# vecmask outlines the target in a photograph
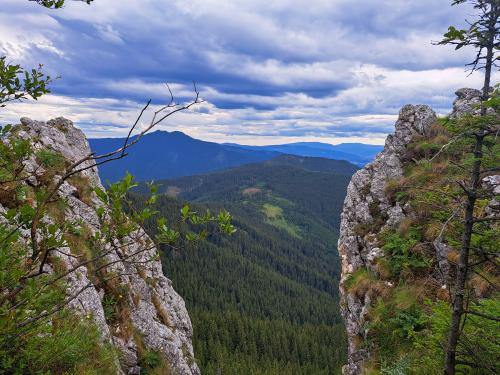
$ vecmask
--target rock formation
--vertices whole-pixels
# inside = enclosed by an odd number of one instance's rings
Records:
[[[361,374],[363,362],[370,354],[363,344],[366,334],[366,318],[371,302],[369,292],[362,296],[349,293],[344,284],[349,276],[362,267],[366,268],[376,274],[375,260],[379,257],[384,256],[382,251],[377,245],[377,235],[386,228],[395,228],[403,219],[411,214],[411,208],[408,203],[402,206],[399,202],[390,202],[384,193],[387,181],[403,176],[403,160],[409,144],[417,137],[425,136],[437,119],[431,107],[420,105],[406,105],[401,110],[395,126],[395,133],[387,137],[384,149],[375,160],[354,174],[348,187],[342,214],[338,247],[342,262],[342,273],[340,285],[341,301],[341,311],[345,321],[348,337],[348,363],[342,368],[345,375]],[[456,92],[456,98],[450,118],[457,118],[467,113],[476,113],[481,94],[479,90],[461,89]],[[437,239],[434,243],[439,277],[445,283],[449,266],[447,259],[448,246]],[[491,189],[498,189],[498,176],[494,176],[483,182],[492,185]],[[498,202],[491,202],[492,210]],[[363,227],[369,230],[358,230]]]
[[[424,135],[429,127],[436,121],[436,115],[430,107],[421,105],[406,105],[401,110],[395,128],[395,133],[387,137],[384,149],[373,162],[354,174],[348,187],[342,215],[339,242],[338,247],[342,263],[342,275],[340,285],[342,314],[345,320],[348,336],[348,363],[344,368],[344,374],[360,374],[362,361],[368,354],[365,349],[359,348],[359,344],[363,341],[365,333],[364,328],[364,318],[370,305],[370,296],[366,295],[361,298],[347,293],[344,287],[344,283],[347,277],[361,267],[366,267],[375,271],[375,259],[382,255],[381,249],[376,246],[376,233],[371,233],[365,236],[360,236],[355,229],[360,225],[374,223],[373,211],[377,211],[378,215],[386,218],[385,226],[393,226],[399,223],[405,216],[406,207],[401,207],[398,201],[394,206],[386,198],[384,192],[385,185],[388,180],[401,176],[403,172],[401,159],[408,145],[416,135]]]
[[[106,290],[91,277],[86,267],[81,267],[69,277],[67,294],[71,296],[84,289],[70,304],[83,317],[91,318],[99,328],[105,341],[112,343],[120,352],[120,373],[131,374],[139,374],[141,370],[139,351],[144,349],[157,352],[164,356],[174,374],[200,374],[194,359],[192,343],[192,326],[183,300],[172,287],[171,281],[164,276],[160,260],[156,260],[157,248],[152,248],[133,256],[144,244],[152,240],[140,229],[129,242],[117,252],[111,252],[107,257],[107,262],[115,262],[111,267],[118,276],[117,285],[125,291],[123,298],[127,299],[121,319],[111,323],[106,320],[103,302]],[[60,153],[70,164],[90,153],[88,143],[82,131],[76,128],[69,120],[58,118],[45,123],[22,118],[20,137],[30,140],[35,150],[46,149]],[[96,210],[100,207],[108,209],[96,196],[91,187],[102,187],[96,169],[92,168],[83,172],[79,179],[68,180],[60,187],[58,194],[66,203],[63,219],[69,222],[80,221],[91,233],[99,230],[99,222]],[[67,269],[76,266],[80,262],[77,258],[66,255],[80,250],[69,247],[60,250],[58,257],[63,260]],[[38,186],[37,176],[43,175],[43,168],[33,159],[27,162],[26,169],[34,173],[29,182],[33,186]],[[134,259],[135,263],[125,261]],[[142,260],[144,265],[138,267]],[[0,204],[0,211],[4,209]],[[81,193],[86,189],[86,194]]]

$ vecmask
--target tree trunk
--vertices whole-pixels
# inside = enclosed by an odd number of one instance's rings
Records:
[[[491,44],[491,45],[487,47],[487,51],[485,68],[485,72],[484,83],[482,91],[482,98],[483,102],[489,99],[489,92],[490,88],[491,74],[493,55],[493,41],[492,39]],[[486,114],[486,108],[483,104],[481,107],[481,116],[485,116]]]
[[[480,174],[482,158],[482,152],[484,135],[480,134],[476,136],[476,143],[474,151],[475,160],[471,174],[471,184],[468,188],[467,199],[465,206],[465,223],[459,261],[457,271],[450,332],[446,354],[444,375],[455,375],[456,357],[456,349],[460,334],[460,329],[461,319],[464,312],[464,305],[463,307],[466,281],[467,280],[470,245],[474,222],[474,208],[477,197],[476,196],[480,183]]]
[[[485,101],[489,99],[489,94],[491,78],[491,72],[492,68],[494,51],[495,36],[496,18],[493,24],[494,25],[490,25],[490,29],[487,47],[486,46],[487,52],[486,56],[485,69],[484,82],[482,92],[482,101]],[[481,116],[486,115],[486,108],[482,104],[481,109]]]
[[[464,216],[465,223],[461,246],[459,262],[457,266],[457,272],[454,297],[452,302],[453,306],[450,331],[446,353],[444,375],[455,375],[457,343],[460,337],[461,320],[464,313],[464,297],[468,272],[468,264],[470,249],[471,238],[473,230],[474,220],[474,210],[477,197],[477,193],[480,183],[480,173],[481,169],[483,141],[486,133],[480,133],[476,137],[476,142],[474,152],[475,159],[471,173],[471,178],[467,193],[467,200],[465,205]],[[490,95],[491,72],[494,58],[495,40],[497,33],[496,25],[498,21],[500,10],[498,5],[492,4],[488,25],[488,39],[485,46],[486,47],[484,84],[482,90],[482,102],[487,101]],[[485,116],[487,109],[484,105],[481,105],[481,116]]]

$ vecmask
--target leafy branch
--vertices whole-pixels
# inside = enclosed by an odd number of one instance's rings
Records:
[[[30,98],[36,100],[44,94],[50,93],[48,86],[52,81],[51,77],[43,73],[41,63],[36,69],[26,70],[19,65],[13,65],[6,62],[6,57],[0,57],[0,107],[5,107],[8,102],[25,100]]]

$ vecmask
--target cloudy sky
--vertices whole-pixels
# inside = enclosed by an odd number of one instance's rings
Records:
[[[268,144],[300,141],[321,141],[336,143],[357,141],[380,144],[392,129],[400,107],[406,103],[429,104],[440,114],[449,113],[456,88],[481,86],[481,75],[466,76],[464,65],[473,57],[473,51],[454,52],[451,47],[433,46],[450,24],[461,25],[473,12],[465,7],[449,7],[449,0],[95,0],[93,6],[71,1],[61,10],[46,10],[27,0],[1,0],[0,17],[0,55],[6,55],[8,61],[30,66],[43,62],[45,71],[62,77],[52,85],[52,93],[37,102],[12,104],[0,111],[0,121],[16,121],[21,115],[43,120],[62,115],[72,120],[91,137],[120,136],[124,134],[147,99],[159,106],[170,98],[163,82],[169,82],[178,102],[188,100],[192,94],[192,80],[196,81],[205,102],[190,110],[170,118],[160,128],[166,130],[182,130],[193,137],[220,142],[236,142],[248,144]]]

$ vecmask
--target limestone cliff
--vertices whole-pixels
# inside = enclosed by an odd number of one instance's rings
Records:
[[[427,137],[436,121],[436,115],[430,107],[422,105],[406,105],[401,110],[395,126],[395,132],[387,137],[384,149],[374,161],[355,173],[348,187],[342,214],[338,247],[342,262],[342,273],[340,285],[341,301],[341,309],[346,325],[348,337],[348,362],[343,369],[344,374],[352,375],[361,374],[365,360],[370,357],[370,347],[366,345],[368,330],[368,314],[375,295],[373,289],[357,290],[355,294],[348,290],[346,283],[357,270],[366,269],[374,275],[378,275],[377,260],[385,256],[380,246],[379,235],[382,231],[397,227],[404,219],[413,216],[412,208],[409,202],[403,203],[389,199],[386,192],[387,183],[403,176],[408,145],[415,140]],[[435,267],[433,279],[445,289],[449,270],[448,255],[449,247],[438,238],[431,244]],[[457,96],[450,118],[457,118],[464,114],[478,111],[474,105],[480,102],[481,91],[470,89],[457,90]],[[389,288],[393,286],[391,282],[378,279],[376,283],[385,283],[382,288]],[[492,176],[490,181],[499,176]]]
[[[141,373],[140,351],[148,350],[160,353],[165,359],[172,373],[179,374],[200,374],[194,359],[192,343],[192,326],[183,300],[173,288],[170,280],[164,276],[161,264],[157,257],[157,248],[150,248],[146,251],[137,251],[140,247],[152,240],[140,229],[118,250],[109,252],[105,260],[112,265],[113,272],[120,277],[114,280],[114,285],[124,291],[123,295],[125,308],[120,311],[120,317],[111,321],[106,316],[103,301],[107,292],[101,283],[91,277],[86,266],[80,267],[67,281],[69,296],[77,295],[70,306],[85,318],[92,319],[101,331],[103,340],[110,342],[119,350],[119,373],[136,374]],[[58,118],[45,123],[23,118],[21,122],[19,136],[25,139],[29,139],[35,150],[45,149],[54,151],[63,156],[69,163],[73,163],[90,153],[88,143],[82,131],[76,128],[69,120]],[[96,168],[85,170],[79,177],[70,179],[61,186],[58,192],[59,197],[65,202],[64,220],[70,222],[80,222],[90,234],[99,230],[98,208],[108,209],[93,192],[92,187],[102,187]],[[74,242],[66,248],[58,249],[57,253],[67,269],[77,266],[80,262],[79,258],[71,255],[81,253],[79,247],[85,245]],[[44,171],[34,158],[27,162],[26,169],[32,172],[32,177],[26,182],[35,187],[39,185]],[[0,204],[0,211],[5,209]],[[81,294],[76,293],[83,289]]]
[[[366,267],[376,271],[374,261],[378,257],[382,256],[382,251],[377,246],[377,232],[373,231],[361,237],[356,230],[358,226],[374,224],[374,216],[385,218],[384,222],[378,224],[376,230],[380,230],[384,226],[394,226],[404,217],[406,208],[397,202],[394,206],[388,201],[384,193],[385,184],[388,180],[401,176],[403,172],[401,160],[407,146],[416,135],[423,135],[436,119],[436,115],[430,107],[421,105],[406,105],[401,110],[395,126],[395,133],[388,136],[383,150],[372,163],[355,173],[349,184],[342,214],[339,242],[338,247],[342,263],[342,276],[340,284],[342,314],[345,320],[348,336],[348,363],[344,369],[345,374],[360,374],[362,362],[368,354],[365,349],[361,349],[360,345],[364,338],[365,333],[364,326],[365,321],[364,317],[370,305],[370,295],[358,296],[347,293],[344,287],[344,283],[347,277],[361,267]]]

